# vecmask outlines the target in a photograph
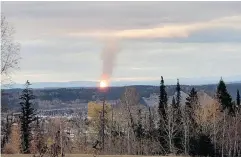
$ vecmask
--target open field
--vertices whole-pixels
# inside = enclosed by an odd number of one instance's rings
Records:
[[[130,155],[98,155],[98,157],[154,157],[152,156],[146,156]],[[23,154],[3,154],[2,157],[33,157],[33,155],[29,154],[31,155]],[[65,157],[94,157],[93,154],[66,154]],[[162,156],[154,156],[157,157],[164,157]],[[168,156],[171,157],[175,157],[173,156]],[[181,157],[183,156],[178,156]]]

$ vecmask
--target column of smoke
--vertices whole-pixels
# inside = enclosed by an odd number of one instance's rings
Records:
[[[102,63],[103,65],[102,69],[102,73],[101,80],[104,80],[109,84],[110,79],[114,69],[118,52],[119,52],[119,48],[116,40],[108,40],[107,42],[106,40],[105,46],[101,54]]]

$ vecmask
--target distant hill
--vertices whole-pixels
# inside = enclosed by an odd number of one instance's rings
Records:
[[[89,87],[93,88],[98,86],[98,82],[96,81],[71,81],[67,82],[31,82],[32,86],[32,88],[45,89],[67,88],[72,88]],[[217,83],[220,78],[221,77],[204,77],[200,78],[179,78],[181,84],[186,85],[196,85],[209,84],[213,84]],[[159,85],[160,81],[161,80],[155,80],[151,81],[111,81],[111,85],[109,86],[116,87],[124,86],[137,85],[142,85],[155,86]],[[241,75],[236,75],[238,76],[227,77],[223,77],[223,78],[227,84],[229,83],[233,84],[234,83],[241,83]],[[165,84],[168,85],[176,84],[177,79],[171,79],[165,78]],[[10,88],[24,88],[24,84],[21,84],[18,83],[11,85]],[[4,86],[1,88],[8,88],[9,90],[9,86]]]
[[[36,96],[36,105],[41,108],[49,108],[53,107],[57,108],[66,107],[74,107],[80,105],[84,105],[90,101],[94,101],[103,97],[103,93],[97,88],[58,88],[54,89],[34,89],[34,93]],[[22,90],[23,89],[3,89],[2,92],[2,105],[7,104],[9,108],[15,108],[15,109],[20,107],[19,102],[19,96]],[[215,95],[217,84],[211,84],[209,85],[197,85],[193,86],[187,85],[181,85],[181,89],[185,94],[185,95],[189,93],[192,87],[195,87],[197,91],[201,91],[211,97]],[[155,93],[158,94],[159,92],[159,86],[141,85],[136,85],[134,86],[140,95],[142,104],[146,105],[144,99],[149,98],[151,94]],[[118,100],[121,96],[124,91],[125,87],[110,87],[106,94],[106,100]],[[241,83],[227,83],[227,89],[235,101],[236,98],[236,92],[238,88],[241,92]],[[173,96],[175,92],[175,85],[167,85],[166,87],[168,96]]]

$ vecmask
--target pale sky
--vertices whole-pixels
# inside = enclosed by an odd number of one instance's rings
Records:
[[[105,38],[116,39],[120,48],[111,80],[159,80],[161,75],[172,80],[179,77],[186,78],[213,77],[227,77],[241,80],[241,2],[2,2],[2,12],[6,17],[8,21],[16,29],[15,40],[21,44],[21,49],[20,54],[22,58],[20,64],[20,68],[13,76],[13,80],[17,83],[23,83],[27,80],[34,82],[90,81],[93,80],[99,80],[102,70],[102,62],[100,54],[105,44]]]

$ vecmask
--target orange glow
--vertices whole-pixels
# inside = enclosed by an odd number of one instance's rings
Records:
[[[101,80],[100,83],[100,88],[104,88],[107,87],[107,82],[105,80]]]

